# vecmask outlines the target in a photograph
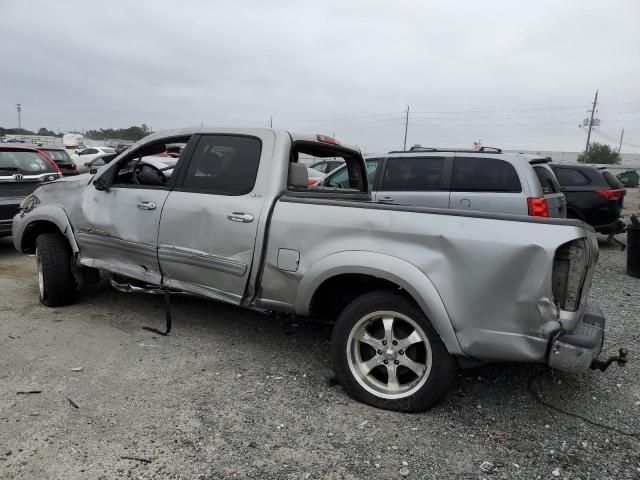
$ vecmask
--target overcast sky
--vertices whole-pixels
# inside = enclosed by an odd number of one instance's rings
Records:
[[[404,109],[410,104],[408,144],[469,147],[474,139],[505,148],[583,150],[587,134],[578,127],[599,87],[601,131],[592,138],[605,141],[601,134],[617,137],[624,126],[625,141],[640,145],[640,2],[636,0],[514,1],[275,1],[53,1],[1,0],[0,126],[17,127],[16,103],[23,103],[23,127],[34,130],[44,126],[59,131],[119,127],[145,123],[155,130],[193,125],[268,126],[271,115],[275,127],[333,134],[372,153],[402,147]],[[640,148],[628,147],[622,150],[640,153]]]

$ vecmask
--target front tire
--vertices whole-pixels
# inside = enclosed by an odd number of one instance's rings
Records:
[[[77,283],[71,268],[71,251],[67,241],[62,235],[55,233],[46,233],[38,236],[36,240],[36,255],[40,303],[50,307],[67,305],[75,302],[77,291]]]
[[[422,311],[412,300],[399,293],[385,290],[370,292],[357,298],[347,306],[338,319],[332,335],[332,351],[336,375],[342,386],[353,398],[378,408],[406,412],[417,412],[429,409],[444,397],[454,380],[456,372],[456,363]]]

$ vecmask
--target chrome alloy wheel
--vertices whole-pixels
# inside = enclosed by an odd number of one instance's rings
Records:
[[[42,262],[40,253],[36,248],[36,253],[37,271],[39,291],[40,299],[44,299],[45,293],[44,278]]]
[[[350,333],[347,344],[347,357],[350,371],[359,384],[372,394],[385,399],[397,399],[409,396],[420,389],[429,377],[432,364],[432,350],[427,336],[420,326],[413,319],[397,312],[389,311],[377,311],[366,315],[355,324]]]

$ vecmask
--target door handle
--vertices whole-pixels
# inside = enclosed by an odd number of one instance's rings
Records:
[[[229,214],[228,213],[227,218],[230,220],[236,222],[245,223],[249,223],[253,221],[254,220],[254,216],[250,214],[242,212],[233,212]]]
[[[137,203],[137,207],[140,209],[145,210],[153,210],[156,208],[156,204],[152,202],[144,201],[142,201]]]
[[[393,202],[394,200],[394,198],[389,196],[384,196],[379,199],[379,202]]]

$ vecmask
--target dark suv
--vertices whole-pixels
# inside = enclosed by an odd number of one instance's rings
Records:
[[[43,146],[38,149],[55,162],[64,176],[78,175],[79,172],[75,163],[64,148],[60,147],[51,147]]]
[[[14,145],[0,144],[0,237],[11,235],[13,217],[18,213],[21,201],[44,183],[58,179],[62,176],[57,165],[35,147],[30,147],[22,145]]]
[[[567,199],[567,217],[580,219],[593,226],[596,231],[605,234],[620,233],[624,228],[624,223],[621,218],[623,206],[623,201],[626,191],[620,181],[610,172],[603,167],[595,167],[586,165],[552,164],[551,166]]]

